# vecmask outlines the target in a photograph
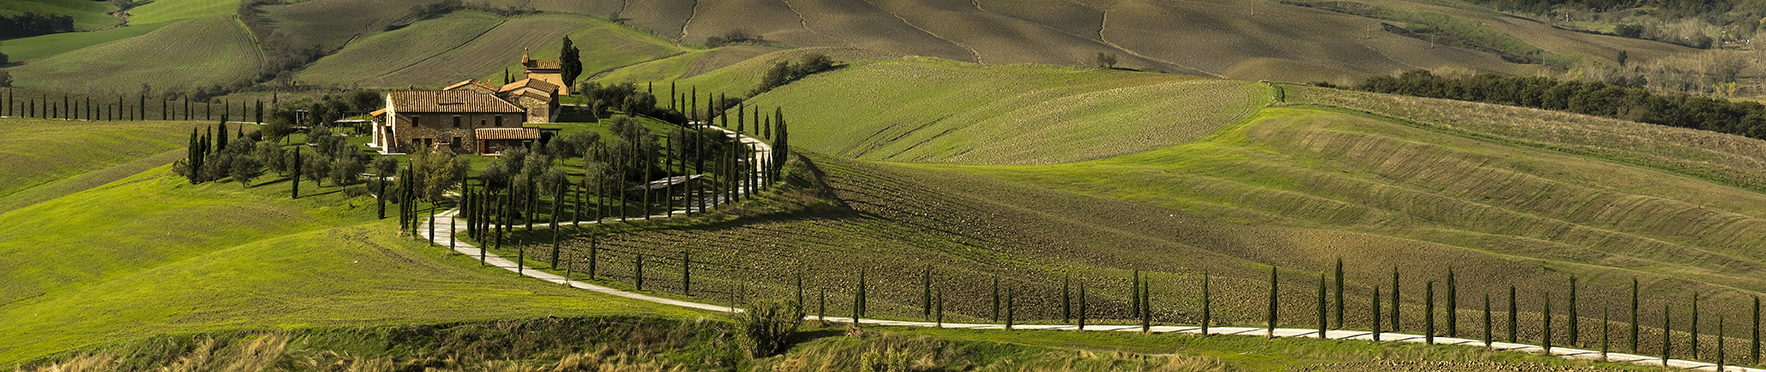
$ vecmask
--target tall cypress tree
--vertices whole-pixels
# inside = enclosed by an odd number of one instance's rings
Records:
[[[1634,353],[1641,353],[1639,346],[1639,331],[1640,325],[1638,317],[1639,309],[1639,287],[1638,280],[1634,277],[1632,281],[1632,286],[1630,306],[1630,328],[1629,332],[1630,350]]]
[[[1447,329],[1446,333],[1447,337],[1457,337],[1457,299],[1455,275],[1453,270],[1450,266],[1447,273],[1446,284],[1446,301],[1444,309]]]
[[[1569,281],[1570,286],[1569,290],[1567,306],[1567,332],[1569,345],[1573,347],[1580,346],[1579,333],[1579,320],[1577,302],[1577,279],[1572,276]]]
[[[1079,326],[1073,330],[1086,330],[1086,282],[1079,282]],[[1208,312],[1203,312],[1203,336],[1208,332]],[[1206,280],[1203,280],[1203,293],[1209,293],[1206,285]],[[1203,294],[1203,303],[1206,303],[1208,296]]]
[[[1319,279],[1317,297],[1317,315],[1318,337],[1321,339],[1326,339],[1328,326],[1327,317],[1326,296],[1327,288],[1325,275],[1321,273]]]
[[[690,252],[684,249],[683,248],[681,261],[682,285],[682,296],[690,296],[691,281],[690,266]]]
[[[1435,323],[1433,281],[1426,281],[1425,288],[1425,330],[1424,332],[1426,344],[1433,345],[1435,332],[1434,325]]]
[[[1665,302],[1663,306],[1662,327],[1661,354],[1664,367],[1668,366],[1668,361],[1670,358],[1671,346],[1671,335],[1670,308]]]
[[[641,253],[635,256],[634,261],[635,284],[636,290],[641,291],[643,290],[643,270],[644,258]]]
[[[301,172],[302,168],[300,151],[302,146],[295,146],[296,150],[292,154],[293,171],[291,173],[293,174],[292,179],[291,199],[298,199],[299,191],[299,184],[301,176]]]
[[[1718,344],[1716,349],[1717,351],[1716,361],[1718,371],[1724,371],[1725,361],[1725,340],[1724,333],[1725,327],[1723,314],[1720,313],[1718,321],[1718,332],[1716,332]]]
[[[1549,356],[1552,344],[1552,329],[1551,322],[1552,318],[1551,303],[1551,296],[1549,292],[1545,292],[1543,306],[1541,315],[1542,323],[1542,347]]]
[[[590,236],[589,267],[588,274],[590,279],[592,280],[596,277],[598,260],[598,233],[592,233]]]
[[[1691,359],[1695,360],[1700,358],[1699,349],[1699,312],[1698,307],[1699,303],[1699,293],[1694,292],[1692,296],[1690,318],[1691,322],[1689,328],[1691,334],[1690,347],[1689,351]]]
[[[1273,338],[1274,334],[1273,332],[1277,324],[1278,316],[1278,285],[1277,268],[1271,265],[1271,271],[1268,301],[1267,321],[1268,329],[1268,337]]]
[[[999,322],[1000,299],[998,275],[992,277],[991,295],[992,303],[990,321],[995,322]]]
[[[1380,336],[1382,331],[1381,312],[1380,306],[1381,298],[1379,286],[1375,286],[1372,293],[1370,310],[1372,327],[1372,340],[1376,342],[1380,342]]]
[[[927,265],[923,271],[922,280],[923,293],[922,300],[923,304],[922,315],[923,319],[930,318],[931,314],[932,301],[931,278],[931,266]]]
[[[1485,293],[1483,297],[1483,307],[1484,311],[1483,324],[1483,338],[1486,348],[1491,347],[1493,340],[1492,326],[1493,319],[1490,304],[1490,297],[1488,293]]]
[[[1760,302],[1758,296],[1753,296],[1752,309],[1753,310],[1751,320],[1753,324],[1751,342],[1749,361],[1757,365],[1761,363],[1760,358],[1761,341],[1760,340],[1760,321],[1761,317],[1760,308]]]
[[[1140,315],[1141,324],[1143,333],[1150,333],[1151,316],[1150,287],[1150,277],[1143,281],[1140,292],[1142,307],[1142,311]]]
[[[1334,276],[1335,292],[1335,314],[1334,323],[1338,329],[1345,327],[1344,320],[1345,302],[1344,300],[1345,282],[1342,258],[1337,257]]]
[[[1601,360],[1603,361],[1607,360],[1609,348],[1609,332],[1610,324],[1608,316],[1608,308],[1603,305],[1602,310],[1601,337]]]
[[[1394,266],[1392,273],[1392,286],[1390,300],[1390,315],[1391,331],[1396,332],[1401,332],[1400,307],[1400,278],[1397,266]]]
[[[1507,331],[1508,335],[1507,339],[1509,343],[1514,343],[1518,342],[1518,310],[1516,289],[1512,284],[1509,290],[1508,313]]]

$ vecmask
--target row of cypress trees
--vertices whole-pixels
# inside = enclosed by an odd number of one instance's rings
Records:
[[[92,96],[74,97],[70,94],[64,94],[59,101],[45,93],[34,97],[17,98],[15,89],[7,89],[4,93],[4,105],[0,107],[0,116],[95,121],[132,121],[149,120],[146,109],[148,105],[145,95],[138,97],[137,104],[132,107],[127,105],[123,96],[117,96],[114,104],[104,101],[95,102]],[[198,102],[202,107],[200,120],[213,120],[216,115],[225,118],[237,117],[242,118],[253,117],[255,123],[263,124],[264,103],[260,98],[253,106],[249,106],[247,101],[241,100],[237,106],[239,115],[233,115],[234,104],[227,101]],[[188,98],[183,98],[181,120],[195,120],[199,119]],[[159,120],[174,120],[169,100],[163,100]],[[218,105],[221,110],[214,110]]]

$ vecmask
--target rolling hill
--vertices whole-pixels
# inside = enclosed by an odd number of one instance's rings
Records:
[[[15,86],[42,90],[110,94],[140,92],[145,85],[158,91],[181,90],[190,87],[230,84],[255,77],[262,59],[248,31],[229,14],[184,21],[157,29],[142,35],[105,43],[30,61],[22,65],[5,69],[13,76]]]
[[[1136,269],[1153,280],[1157,322],[1196,323],[1202,273],[1214,279],[1217,322],[1260,325],[1270,266],[1281,268],[1284,323],[1311,325],[1313,285],[1342,257],[1352,300],[1391,285],[1395,270],[1402,279],[1406,328],[1422,324],[1424,280],[1440,286],[1450,269],[1457,274],[1459,331],[1478,323],[1479,297],[1490,294],[1502,309],[1509,285],[1519,288],[1522,338],[1536,340],[1542,297],[1566,298],[1571,278],[1579,280],[1581,344],[1589,345],[1602,307],[1623,314],[1633,278],[1641,283],[1646,351],[1657,351],[1663,305],[1672,308],[1674,329],[1686,330],[1689,294],[1701,293],[1701,319],[1746,319],[1750,297],[1762,294],[1759,217],[1766,209],[1757,179],[1761,140],[1511,107],[1395,97],[1291,86],[1044,66],[984,66],[922,58],[857,63],[776,89],[746,102],[763,108],[782,107],[793,127],[793,146],[811,153],[792,171],[796,188],[777,195],[780,200],[816,199],[823,207],[759,214],[750,219],[691,229],[633,229],[602,241],[613,277],[632,275],[621,255],[676,256],[688,251],[707,266],[695,283],[708,299],[739,288],[788,294],[794,270],[755,272],[753,268],[802,268],[815,293],[826,287],[830,308],[846,310],[859,266],[876,286],[866,300],[875,313],[907,319],[920,319],[920,281],[928,267],[947,287],[957,319],[987,318],[988,281],[997,276],[1018,293],[1024,321],[1056,321],[1061,282],[1069,279],[1088,283],[1098,318],[1125,320],[1131,274]],[[1063,116],[1020,112],[1070,112],[1089,114],[1100,141],[1071,140]],[[1367,329],[1366,300],[1348,302],[1348,327]],[[1140,106],[1169,105],[1165,110],[1112,111],[1107,97]],[[1048,153],[1008,151],[1016,143],[1044,143]],[[923,133],[901,130],[929,124],[949,126]],[[1691,337],[1677,332],[1674,347],[1683,351]],[[990,77],[994,72],[1018,78],[1007,83]],[[1249,95],[1241,100],[1217,99],[1220,94]]]

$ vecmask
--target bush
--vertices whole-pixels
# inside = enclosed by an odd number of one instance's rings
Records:
[[[754,358],[762,358],[783,353],[790,345],[790,339],[802,322],[803,316],[801,305],[793,301],[779,300],[761,300],[752,304],[739,320],[741,342]]]

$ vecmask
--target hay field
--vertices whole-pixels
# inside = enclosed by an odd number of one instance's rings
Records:
[[[53,91],[98,93],[102,94],[138,92],[144,83],[158,90],[231,83],[253,77],[260,65],[260,57],[246,30],[229,15],[183,21],[139,36],[59,54],[6,69],[14,77],[14,86]]]
[[[276,29],[287,33],[303,44],[317,44],[321,49],[329,51],[341,48],[353,40],[383,32],[391,25],[411,21],[409,12],[414,7],[436,3],[436,0],[383,0],[371,1],[349,0],[313,0],[281,5],[259,7],[265,18],[275,22]]]
[[[480,268],[474,260],[394,236],[393,220],[374,220],[373,199],[347,196],[333,188],[311,189],[312,194],[295,201],[287,200],[287,182],[273,179],[248,190],[230,182],[192,186],[163,166],[101,187],[0,214],[0,233],[9,237],[0,244],[0,268],[11,281],[0,293],[0,314],[11,320],[0,326],[0,360],[9,363],[75,348],[136,337],[229,329],[271,329],[292,327],[408,324],[581,314],[585,315],[638,313],[689,317],[698,315],[681,309],[599,296],[522,279],[498,268]]]
[[[1185,76],[1032,65],[987,67],[920,57],[854,65],[834,72],[817,75],[752,100],[763,108],[781,104],[792,123],[830,123],[793,126],[794,141],[809,150],[869,160],[987,164],[1038,164],[1083,161],[1129,154],[1177,144],[1209,133],[1263,105],[1268,95],[1260,84],[1237,81],[1208,80]]]
[[[550,48],[554,54],[563,37],[577,32],[587,24],[600,23],[586,16],[563,14],[542,14],[508,19],[500,25],[464,43],[375,78],[373,86],[402,86],[411,84],[439,87],[466,79],[485,78],[495,75],[498,81],[506,67],[518,76],[520,71],[512,66],[517,65],[524,50],[532,49],[537,54]],[[615,49],[643,56],[645,52],[657,58],[671,53],[661,46],[646,40],[628,40],[608,41],[604,39],[587,44],[606,46],[620,45],[627,49]],[[618,53],[599,54],[592,48],[584,48],[585,70],[592,61],[602,65],[653,57],[640,57],[626,56]],[[630,36],[611,26],[601,26],[578,35],[586,41],[609,36]]]
[[[155,0],[133,8],[129,11],[131,24],[147,25],[186,19],[199,18],[221,15],[235,14],[240,4],[240,0]]]

